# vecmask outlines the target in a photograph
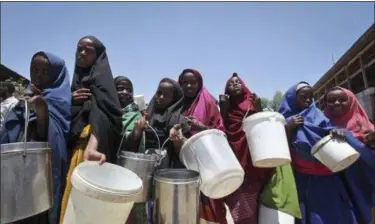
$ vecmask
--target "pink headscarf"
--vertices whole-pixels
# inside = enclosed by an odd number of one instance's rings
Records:
[[[350,109],[346,114],[340,117],[335,117],[330,114],[328,108],[325,109],[324,112],[327,117],[332,120],[333,124],[343,128],[346,128],[351,131],[353,135],[357,138],[363,142],[365,134],[364,132],[369,130],[370,131],[374,131],[374,125],[370,121],[365,111],[362,107],[354,94],[349,90],[341,87],[337,87],[344,91],[348,97],[349,101],[349,105]]]
[[[185,69],[179,77],[179,82],[181,86],[182,84],[183,76],[187,71],[193,73],[199,81],[200,89],[195,99],[188,109],[186,109],[184,113],[185,116],[192,116],[210,128],[215,129],[224,130],[223,120],[217,106],[217,101],[209,92],[203,85],[203,79],[201,75],[197,70],[193,69]]]

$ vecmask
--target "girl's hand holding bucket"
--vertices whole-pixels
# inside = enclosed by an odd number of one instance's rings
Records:
[[[304,121],[304,118],[300,115],[296,115],[298,116],[295,116],[291,119],[286,126],[288,130],[292,130],[293,131],[298,127],[302,125],[303,125]]]
[[[191,129],[194,130],[201,131],[206,130],[209,128],[204,125],[198,120],[194,117],[192,116],[188,116],[190,117],[184,117],[187,119],[188,123],[189,124]]]
[[[182,127],[180,124],[176,124],[170,129],[169,134],[169,138],[173,143],[175,151],[179,154],[180,151],[183,144],[185,143],[186,139],[183,135],[182,131]]]

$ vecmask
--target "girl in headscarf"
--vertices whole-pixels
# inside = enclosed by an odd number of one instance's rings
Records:
[[[356,138],[366,145],[355,148],[361,153],[361,158],[350,167],[343,172],[343,177],[351,198],[355,206],[356,215],[359,223],[370,223],[371,219],[371,210],[374,205],[374,201],[373,197],[375,192],[375,155],[371,153],[370,148],[374,149],[375,140],[370,137],[375,135],[374,126],[369,120],[367,115],[355,96],[352,92],[344,88],[338,87],[334,87],[326,93],[325,100],[326,105],[325,114],[332,122],[335,126],[348,129],[352,134]]]
[[[137,104],[134,101],[133,89],[133,85],[130,79],[126,77],[122,76],[117,76],[114,81],[118,95],[119,100],[122,108],[123,114],[122,118],[123,128],[123,134],[125,134],[125,139],[121,147],[127,150],[132,151],[143,153],[145,152],[144,136],[142,137],[141,142],[137,148],[132,148],[130,144],[127,143],[127,139],[134,128],[135,122],[140,119],[142,115]]]
[[[128,138],[133,130],[135,125],[135,122],[141,118],[142,118],[142,115],[137,104],[134,101],[133,95],[134,91],[133,85],[130,79],[126,77],[122,76],[117,76],[114,81],[118,95],[119,100],[123,111],[122,121],[123,125],[123,143],[119,146],[121,150],[131,151],[135,152],[144,153],[145,151],[144,135],[142,136],[141,141],[137,148],[134,148]],[[135,203],[126,223],[130,224],[135,223],[140,224],[147,223],[147,216],[145,203]]]
[[[194,134],[200,131],[210,129],[218,129],[224,131],[224,127],[221,115],[218,109],[216,100],[203,85],[203,79],[201,75],[197,70],[190,69],[183,70],[178,79],[179,83],[184,91],[184,97],[182,114],[189,119],[189,122],[191,126],[191,133]],[[210,199],[201,193],[201,208],[200,213],[201,223],[219,223],[220,219],[217,213],[216,207],[223,209],[223,201]],[[214,205],[219,204],[218,207]]]
[[[181,113],[182,111],[184,95],[181,87],[177,82],[168,78],[163,78],[159,83],[158,88],[151,101],[144,115],[141,119],[137,120],[132,131],[127,138],[127,144],[131,145],[134,148],[138,148],[142,140],[143,136],[145,136],[145,144],[146,154],[151,154],[155,153],[164,157],[161,162],[159,168],[184,168],[183,164],[180,162],[178,154],[183,142],[183,138],[170,137],[171,130],[178,125],[181,127],[179,136],[190,136],[187,121]],[[146,206],[148,217],[148,223],[151,223],[152,204],[149,200],[146,204]]]
[[[227,81],[225,89],[225,95],[220,96],[221,111],[226,129],[227,139],[232,148],[233,151],[239,161],[245,172],[245,176],[244,181],[240,188],[230,195],[225,198],[225,202],[229,208],[233,219],[236,224],[244,223],[249,224],[256,224],[258,216],[258,197],[264,185],[274,172],[274,169],[269,169],[255,168],[252,164],[246,137],[242,127],[242,122],[245,117],[260,111],[261,110],[260,103],[255,94],[254,94],[247,88],[245,84],[235,72],[232,77]]]
[[[302,215],[302,220],[297,220],[296,223],[309,224],[328,224],[335,223],[346,224],[363,223],[356,216],[354,206],[340,173],[333,173],[311,155],[311,148],[322,138],[330,134],[340,138],[345,136],[347,142],[356,148],[355,144],[345,132],[334,128],[329,119],[324,116],[323,112],[318,109],[313,101],[313,90],[307,82],[302,82],[291,87],[284,95],[280,106],[279,111],[286,119],[287,123],[286,128],[289,140],[294,171],[297,186],[299,202]]]
[[[64,217],[67,204],[71,189],[71,184],[70,180],[72,172],[77,165],[84,160],[92,160],[99,161],[100,164],[105,162],[116,163],[116,154],[122,129],[122,125],[121,121],[122,113],[120,104],[114,83],[105,47],[98,39],[92,36],[85,36],[79,41],[77,46],[75,68],[72,84],[72,120],[70,133],[68,141],[69,147],[72,151],[72,156],[67,177],[67,185],[65,189],[62,205],[61,217],[60,222],[62,222]]]
[[[160,82],[158,88],[149,105],[144,116],[140,119],[136,121],[133,129],[128,138],[128,143],[138,147],[144,133],[145,137],[145,146],[147,153],[153,152],[158,153],[161,146],[165,143],[165,148],[167,151],[166,157],[161,165],[164,168],[182,168],[183,166],[179,159],[177,151],[182,147],[182,142],[171,142],[165,142],[169,137],[170,130],[176,125],[182,125],[184,136],[190,136],[187,120],[182,114],[183,101],[184,97],[183,90],[177,82],[168,78],[163,78]]]
[[[60,203],[63,189],[65,176],[67,172],[67,136],[70,128],[71,110],[71,96],[68,71],[66,69],[64,60],[50,53],[44,52],[38,52],[32,57],[30,69],[31,85],[31,97],[27,100],[34,112],[30,114],[28,141],[47,141],[52,151],[52,172],[53,194],[53,206],[49,211],[14,223],[41,224],[47,223],[54,224],[58,223]],[[18,103],[6,117],[5,125],[0,134],[1,144],[17,142],[22,142],[24,137],[24,104]]]

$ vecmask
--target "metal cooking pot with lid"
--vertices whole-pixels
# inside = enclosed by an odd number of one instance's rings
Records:
[[[27,142],[27,132],[29,120],[29,113],[27,103],[25,103],[25,131],[24,142],[20,142],[1,145],[1,190],[0,194],[1,204],[1,224],[13,222],[27,218],[41,213],[46,211],[52,207],[53,200],[52,189],[52,180],[51,149],[46,142]]]

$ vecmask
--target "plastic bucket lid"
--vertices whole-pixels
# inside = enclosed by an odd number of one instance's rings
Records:
[[[76,167],[72,176],[72,183],[75,188],[79,189],[85,193],[91,194],[95,192],[98,193],[111,195],[126,196],[137,194],[142,191],[143,187],[142,181],[136,174],[129,170],[120,166],[108,163],[104,163],[102,166],[95,162],[86,161],[81,163]]]

